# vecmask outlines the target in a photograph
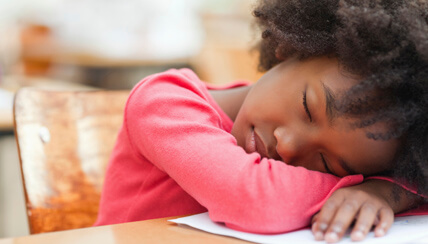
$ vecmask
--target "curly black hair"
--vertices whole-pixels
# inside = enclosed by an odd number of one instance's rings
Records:
[[[398,137],[403,143],[390,172],[385,172],[398,179],[402,179],[407,183],[417,185],[419,193],[428,194],[428,1],[424,0],[260,0],[253,13],[262,32],[262,39],[258,47],[260,52],[259,69],[265,71],[288,58],[293,57],[304,59],[320,56],[329,56],[337,58],[342,69],[347,73],[361,77],[361,81],[343,94],[336,104],[336,110],[342,115],[358,119],[354,125],[358,128],[366,128],[368,137],[375,140],[387,140]],[[367,130],[370,126],[377,123],[386,123],[388,130],[381,132]]]

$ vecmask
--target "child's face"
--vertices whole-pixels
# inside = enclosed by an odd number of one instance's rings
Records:
[[[390,164],[399,145],[398,140],[382,141],[377,141],[367,138],[365,129],[350,129],[350,120],[335,116],[327,107],[327,97],[334,97],[341,91],[348,89],[358,82],[340,73],[337,60],[333,58],[316,58],[306,61],[290,60],[282,63],[267,72],[254,86],[249,92],[236,118],[232,131],[239,145],[249,153],[256,151],[264,157],[281,160],[288,164],[322,172],[328,172],[341,176],[358,173],[367,175],[381,172],[389,168]],[[382,129],[382,125],[375,125],[369,129]]]

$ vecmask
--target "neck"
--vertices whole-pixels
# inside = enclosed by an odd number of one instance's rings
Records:
[[[229,116],[228,117],[232,119],[232,121],[235,121],[237,115],[249,90],[250,90],[252,86],[243,86],[245,87],[241,87],[223,90],[210,90],[210,93],[214,99],[225,113]]]

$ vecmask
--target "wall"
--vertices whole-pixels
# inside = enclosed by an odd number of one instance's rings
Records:
[[[0,238],[7,237],[12,237],[28,235],[29,231],[28,228],[28,223],[26,217],[25,203],[20,171],[19,161],[14,135],[4,135],[0,135]]]

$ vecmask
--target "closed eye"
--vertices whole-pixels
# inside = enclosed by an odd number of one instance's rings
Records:
[[[306,94],[306,88],[303,93],[303,106],[305,110],[307,115],[308,115],[309,121],[312,122],[312,118],[311,114],[307,105]]]
[[[320,153],[320,156],[323,163],[326,171],[327,173],[335,175],[329,168],[327,163],[322,153]]]

